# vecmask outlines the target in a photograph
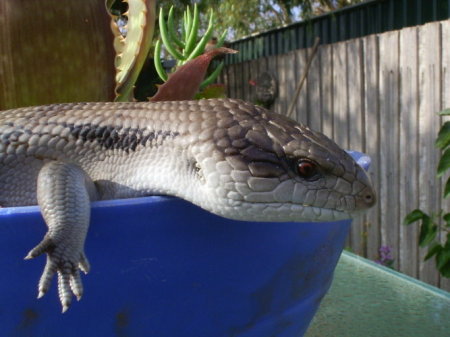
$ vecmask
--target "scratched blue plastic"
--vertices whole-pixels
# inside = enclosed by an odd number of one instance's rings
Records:
[[[0,210],[0,326],[1,336],[74,337],[109,336],[206,337],[297,337],[303,334],[318,306],[320,300],[330,286],[332,274],[342,249],[349,226],[349,221],[334,223],[255,223],[231,221],[217,217],[179,199],[163,197],[151,197],[133,200],[97,203],[92,212],[92,223],[86,244],[86,251],[93,270],[83,278],[85,294],[82,300],[73,304],[67,313],[61,315],[55,280],[49,294],[38,300],[36,286],[45,262],[44,256],[27,262],[22,258],[43,237],[46,228],[36,207]]]
[[[169,197],[150,197],[137,199],[97,202],[93,204],[91,225],[86,243],[86,252],[93,270],[87,275],[82,277],[85,288],[83,300],[73,303],[67,314],[62,314],[57,295],[56,278],[48,295],[38,301],[36,287],[45,263],[45,256],[26,261],[22,257],[43,238],[46,228],[37,207],[6,208],[0,210],[0,336],[29,337],[154,336],[159,337],[295,337],[303,335],[329,286],[350,225],[350,220],[324,223],[257,223],[233,221],[218,217],[182,200]]]

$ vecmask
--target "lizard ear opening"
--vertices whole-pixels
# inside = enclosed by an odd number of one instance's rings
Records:
[[[192,159],[188,161],[188,171],[195,176],[201,181],[204,181],[204,177],[203,172],[199,163],[194,159]]]

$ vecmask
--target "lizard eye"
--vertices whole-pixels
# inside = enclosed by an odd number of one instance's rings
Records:
[[[298,159],[296,166],[297,172],[299,176],[306,179],[310,179],[317,175],[318,171],[317,164],[307,159],[300,159],[299,161]]]

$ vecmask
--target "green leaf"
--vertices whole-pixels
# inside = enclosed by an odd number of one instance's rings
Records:
[[[188,39],[192,24],[192,17],[189,5],[186,9],[185,13],[184,28],[184,40],[186,41]]]
[[[446,244],[445,242],[444,249],[445,249],[450,251],[450,232],[448,232],[446,237],[447,239]]]
[[[187,38],[187,31],[186,33],[187,27],[187,11],[184,11],[183,14],[182,32],[182,37],[185,41]]]
[[[450,195],[450,177],[449,177],[446,182],[444,190],[444,193],[443,197],[446,198]]]
[[[435,144],[438,148],[443,149],[449,145],[450,143],[450,121],[448,121],[444,123],[440,130],[437,138]]]
[[[222,70],[224,66],[224,62],[221,62],[217,67],[201,84],[200,88],[204,88],[209,85],[213,83],[217,78]]]
[[[210,16],[208,26],[204,36],[201,38],[197,45],[187,58],[186,61],[191,60],[203,53],[203,52],[208,41],[210,40],[213,33],[213,27],[215,19],[215,16],[213,11],[211,10],[210,12]]]
[[[432,222],[431,218],[429,216],[425,216],[422,218],[422,222],[420,230],[419,239],[419,246],[424,247],[426,246],[435,239],[437,232],[438,226]]]
[[[443,277],[450,278],[450,261],[449,261],[439,269],[439,271]]]
[[[163,43],[166,49],[172,56],[178,60],[184,60],[185,58],[175,47],[172,43],[168,30],[168,28],[164,19],[164,12],[162,6],[160,9],[159,17],[159,21],[160,35]]]
[[[186,58],[191,53],[194,48],[195,44],[197,40],[197,37],[199,25],[199,16],[197,4],[196,2],[194,5],[194,10],[192,18],[192,23],[190,27],[190,31],[187,32],[187,37],[184,50],[183,53]]]
[[[220,37],[217,42],[216,47],[217,48],[222,47],[224,43],[228,32],[228,30],[225,30]]]
[[[450,148],[448,148],[443,154],[439,162],[437,172],[437,176],[440,177],[450,168]]]
[[[446,226],[450,226],[450,213],[447,213],[443,215],[443,218],[446,223]]]
[[[450,264],[450,250],[448,250],[442,249],[441,251],[436,254],[436,263],[437,267],[439,270],[443,268],[446,264]]]
[[[178,47],[183,48],[185,47],[184,43],[178,39],[175,27],[174,18],[174,8],[172,5],[169,11],[167,24],[168,28],[168,31],[170,38]]]
[[[163,67],[161,61],[161,55],[160,57],[161,51],[161,42],[162,41],[158,40],[156,42],[154,54],[154,62],[155,68],[160,78],[165,82],[167,81],[168,77],[168,76]]]
[[[224,98],[226,97],[225,90],[225,86],[222,84],[214,84],[208,86],[202,91],[196,94],[195,99],[203,99],[220,98]]]
[[[435,242],[432,247],[428,250],[427,254],[424,259],[425,261],[429,259],[433,256],[439,253],[443,248],[441,244],[437,242]]]
[[[450,108],[448,108],[439,112],[439,115],[450,115]]]
[[[426,214],[418,209],[415,210],[411,212],[412,213],[407,214],[404,220],[404,224],[407,225],[422,219],[426,216],[429,216]]]

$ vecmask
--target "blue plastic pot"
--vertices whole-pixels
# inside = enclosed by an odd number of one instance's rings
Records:
[[[37,207],[6,208],[0,210],[0,336],[75,337],[105,336],[206,337],[296,337],[303,335],[329,286],[350,225],[350,220],[324,223],[257,223],[234,221],[218,217],[182,200],[168,197],[149,197],[137,199],[97,202],[93,204],[91,225],[86,245],[86,252],[93,267],[89,275],[83,277],[85,293],[81,302],[73,304],[67,313],[62,314],[57,294],[56,279],[49,293],[42,299],[37,300],[37,284],[45,263],[44,256],[30,261],[22,260],[26,253],[40,241],[47,230]]]

